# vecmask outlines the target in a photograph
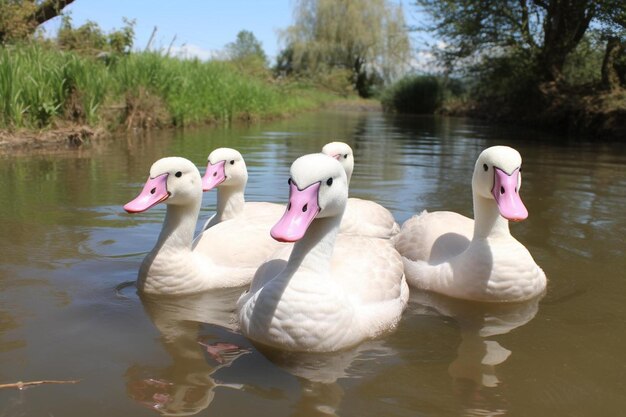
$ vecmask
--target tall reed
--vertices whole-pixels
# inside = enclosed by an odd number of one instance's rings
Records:
[[[333,97],[307,89],[276,84],[270,80],[252,76],[243,72],[231,63],[216,61],[182,60],[153,52],[135,53],[105,61],[35,45],[25,45],[0,48],[0,128],[43,128],[58,122],[69,121],[93,125],[126,123],[130,126],[138,120],[158,120],[160,124],[178,126],[211,122],[229,123],[237,119],[265,118],[318,106]]]

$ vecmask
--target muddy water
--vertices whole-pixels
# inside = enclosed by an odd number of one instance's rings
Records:
[[[316,113],[285,121],[243,128],[162,133],[148,137],[123,137],[76,152],[0,158],[0,383],[49,379],[81,381],[73,385],[46,385],[24,390],[0,390],[0,416],[61,416],[240,415],[443,416],[466,415],[571,416],[624,415],[626,404],[626,149],[618,146],[563,142],[531,130],[488,126],[471,120],[390,117],[375,113]],[[154,159],[175,154],[193,160],[203,171],[207,153],[218,145],[238,148],[246,159],[250,175],[247,199],[285,202],[288,166],[300,154],[317,151],[329,140],[344,140],[353,146],[357,163],[350,190],[353,196],[374,199],[390,208],[400,223],[421,210],[448,209],[471,215],[470,176],[477,153],[489,145],[506,144],[516,147],[524,158],[523,198],[530,213],[528,221],[510,226],[514,235],[527,246],[550,280],[546,297],[522,305],[490,306],[455,301],[415,292],[396,332],[341,354],[307,356],[260,351],[238,333],[230,312],[240,290],[175,299],[139,298],[131,287],[119,285],[134,280],[141,260],[157,239],[165,209],[162,205],[133,217],[120,208],[138,193]],[[205,193],[202,216],[207,218],[215,207],[215,193]]]

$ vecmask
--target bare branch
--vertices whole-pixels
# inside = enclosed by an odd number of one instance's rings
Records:
[[[0,389],[13,388],[21,390],[28,387],[32,386],[36,386],[46,384],[75,384],[81,381],[79,380],[41,380],[37,381],[33,381],[25,382],[19,381],[15,383],[0,384]]]

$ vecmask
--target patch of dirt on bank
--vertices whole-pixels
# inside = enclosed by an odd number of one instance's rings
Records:
[[[40,131],[19,130],[15,131],[0,130],[0,154],[4,154],[19,151],[44,150],[74,149],[79,148],[92,140],[104,135],[104,130],[84,126],[72,126]]]

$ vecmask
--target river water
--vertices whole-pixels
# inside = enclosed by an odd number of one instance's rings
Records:
[[[322,112],[250,127],[162,132],[144,136],[121,137],[77,151],[0,157],[0,383],[42,380],[80,380],[72,385],[43,385],[23,390],[0,389],[0,416],[132,416],[169,415],[236,416],[445,416],[470,415],[553,416],[614,416],[626,414],[626,148],[583,142],[569,143],[536,131],[514,127],[497,127],[466,119],[387,116],[374,112]],[[120,285],[135,279],[141,260],[154,244],[166,210],[163,204],[137,216],[124,213],[121,206],[140,192],[151,164],[161,157],[175,155],[193,160],[203,173],[207,154],[218,146],[236,147],[245,157],[250,176],[246,197],[251,201],[286,202],[288,165],[299,155],[318,151],[329,140],[347,141],[355,151],[356,167],[351,185],[351,196],[373,199],[389,208],[400,223],[421,210],[454,210],[471,217],[471,175],[476,156],[486,147],[501,143],[517,148],[525,161],[521,194],[530,214],[526,221],[511,226],[512,232],[529,250],[550,279],[545,297],[526,304],[495,306],[460,302],[413,291],[410,303],[396,332],[341,354],[307,356],[260,351],[231,326],[214,324],[212,309],[232,305],[241,290],[169,300],[139,298],[132,287]],[[215,193],[205,193],[201,218],[206,219],[215,207]],[[230,346],[229,353],[215,353],[215,346]]]

